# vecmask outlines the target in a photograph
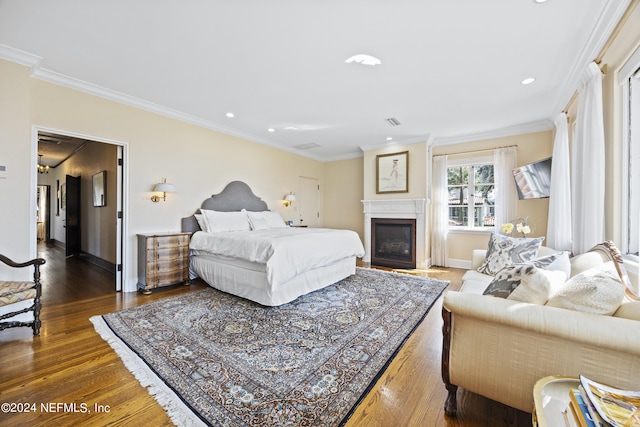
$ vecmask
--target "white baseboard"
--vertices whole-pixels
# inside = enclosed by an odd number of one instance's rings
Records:
[[[471,269],[472,265],[472,261],[470,260],[454,259],[449,258],[448,261],[449,267],[455,268],[466,269]]]

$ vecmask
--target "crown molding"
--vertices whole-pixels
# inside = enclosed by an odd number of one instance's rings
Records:
[[[384,148],[389,147],[405,145],[410,145],[423,143],[427,143],[427,146],[432,139],[431,134],[427,134],[427,135],[419,137],[409,139],[405,140],[396,140],[378,144],[364,145],[359,146],[362,151],[366,151]]]
[[[563,111],[567,106],[577,89],[579,80],[581,75],[590,62],[593,62],[598,56],[628,8],[633,0],[608,0],[606,5],[598,20],[595,28],[568,76],[563,87],[559,92],[559,96],[554,104],[554,110],[558,112]]]
[[[0,59],[6,60],[26,66],[30,67],[34,67],[38,66],[41,62],[43,58],[39,56],[2,44],[0,44]]]
[[[525,134],[546,131],[554,128],[554,124],[552,119],[544,119],[519,125],[506,127],[499,129],[483,132],[472,133],[459,135],[434,137],[434,141],[433,146],[440,146],[491,139]]]

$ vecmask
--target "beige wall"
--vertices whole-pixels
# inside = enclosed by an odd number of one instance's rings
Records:
[[[371,149],[364,151],[364,200],[389,199],[426,199],[427,189],[427,172],[429,169],[427,166],[427,143],[420,143],[405,145],[394,145],[382,148]],[[409,193],[398,193],[376,194],[376,155],[395,153],[409,151]]]
[[[0,215],[0,231],[3,235],[0,251],[20,259],[35,255],[35,231],[36,145],[33,133],[35,126],[81,135],[99,140],[117,142],[125,146],[125,178],[126,182],[125,197],[125,289],[134,290],[137,281],[136,233],[180,230],[180,218],[192,214],[204,199],[220,191],[232,180],[243,180],[251,186],[255,194],[263,198],[271,208],[287,215],[280,201],[287,192],[296,191],[299,176],[318,176],[321,186],[321,198],[324,199],[324,182],[325,164],[320,162],[114,102],[29,77],[29,68],[0,59],[0,145],[2,154],[0,162],[8,167],[8,178],[0,180],[0,191],[8,209],[3,209]],[[166,202],[154,203],[150,201],[152,186],[164,177],[176,186],[176,193],[169,194]],[[342,187],[361,189],[361,182],[346,182]],[[329,220],[323,225],[332,226]]]
[[[363,158],[357,158],[325,163],[324,173],[325,179],[325,197],[324,212],[325,226],[332,228],[342,228],[357,231],[362,241],[364,241],[364,220],[362,200],[363,200]]]
[[[28,166],[34,165],[37,154],[30,143],[31,133],[29,114],[30,99],[29,92],[30,79],[26,67],[0,60],[0,165],[6,167],[6,178],[0,178],[0,195],[2,207],[0,211],[0,253],[18,262],[25,261],[35,256],[33,247],[36,237],[35,221],[36,207],[35,186],[36,188],[35,169]],[[3,279],[28,279],[33,274],[25,269],[11,269],[2,265],[0,269]]]
[[[454,154],[465,153],[480,150],[488,150],[487,152],[477,154],[491,154],[491,150],[498,147],[509,146],[513,145],[517,146],[517,165],[519,166],[552,156],[554,132],[550,130],[528,134],[450,145],[433,147],[432,151],[433,155]],[[473,249],[486,248],[490,232],[478,231],[469,232],[463,231],[454,231],[449,234],[449,252],[450,266],[466,267],[470,266],[471,255]],[[545,236],[547,231],[548,199],[530,199],[517,201],[518,217],[527,217],[529,222],[533,227],[531,237]]]

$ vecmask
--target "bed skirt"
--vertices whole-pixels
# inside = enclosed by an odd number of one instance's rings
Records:
[[[251,300],[266,306],[278,306],[294,300],[300,296],[333,284],[355,273],[356,267],[356,256],[341,259],[331,264],[306,271],[284,283],[273,287],[267,281],[266,265],[208,255],[193,255],[190,262],[191,278],[199,277],[216,289]]]

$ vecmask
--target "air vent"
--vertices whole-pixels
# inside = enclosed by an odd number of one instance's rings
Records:
[[[401,125],[401,123],[397,118],[393,117],[391,118],[389,118],[385,119],[388,124],[393,127],[393,126],[397,126]]]
[[[315,143],[308,143],[306,144],[301,144],[293,147],[301,150],[306,150],[308,149],[320,147],[321,146]]]

